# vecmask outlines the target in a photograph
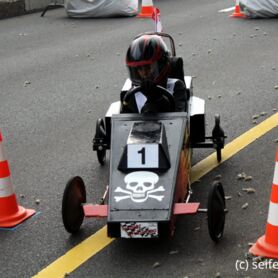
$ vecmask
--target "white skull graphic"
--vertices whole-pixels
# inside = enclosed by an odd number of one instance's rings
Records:
[[[143,202],[148,198],[148,194],[147,193],[151,190],[153,190],[159,178],[158,177],[155,173],[151,172],[144,171],[141,171],[137,172],[133,172],[127,175],[124,180],[126,184],[127,184],[126,189],[132,191],[131,199],[136,202],[137,201]]]
[[[133,172],[126,175],[124,180],[126,184],[126,189],[119,187],[116,188],[115,192],[120,193],[127,194],[124,196],[115,196],[116,203],[124,199],[130,198],[134,202],[140,203],[146,201],[149,197],[161,201],[164,196],[158,195],[153,195],[153,193],[166,191],[163,186],[156,188],[155,189],[155,185],[159,179],[158,175],[152,172],[142,171],[136,171],[138,172]]]

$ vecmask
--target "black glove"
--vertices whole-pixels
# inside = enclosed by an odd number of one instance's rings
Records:
[[[155,94],[157,90],[156,88],[157,88],[155,83],[151,80],[144,80],[141,85],[142,91],[142,92],[147,98],[148,99],[154,99],[158,96]]]

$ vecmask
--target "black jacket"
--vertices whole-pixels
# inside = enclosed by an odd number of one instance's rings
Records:
[[[184,83],[178,79],[173,79],[169,78],[165,87],[173,96],[175,104],[175,111],[169,111],[169,104],[167,100],[158,94],[153,93],[146,98],[141,92],[136,93],[129,101],[126,105],[122,105],[121,113],[147,113],[170,112],[182,112],[187,111],[187,90]],[[124,95],[123,93],[121,96],[121,101],[123,101]]]

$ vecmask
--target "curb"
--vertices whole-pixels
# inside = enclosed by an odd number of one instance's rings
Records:
[[[26,13],[25,8],[25,1],[23,0],[8,0],[4,1],[0,1],[0,19],[2,19],[17,16],[22,15]]]

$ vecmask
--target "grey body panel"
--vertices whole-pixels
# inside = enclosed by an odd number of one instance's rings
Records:
[[[165,113],[157,114],[153,116],[149,115],[131,114],[127,114],[113,115],[111,119],[112,121],[111,160],[110,165],[109,200],[108,223],[112,222],[133,221],[169,221],[172,214],[173,199],[175,191],[175,186],[179,163],[180,153],[183,147],[185,129],[188,127],[188,117],[187,113],[183,112],[181,113]],[[131,129],[134,122],[149,121],[155,121],[153,120],[163,123],[166,132],[171,168],[167,171],[159,174],[159,180],[156,185],[165,187],[164,197],[162,202],[152,198],[148,198],[145,202],[139,203],[133,202],[130,198],[116,203],[115,196],[115,189],[118,187],[125,187],[125,183],[124,180],[127,173],[118,170],[118,165],[127,141]]]

